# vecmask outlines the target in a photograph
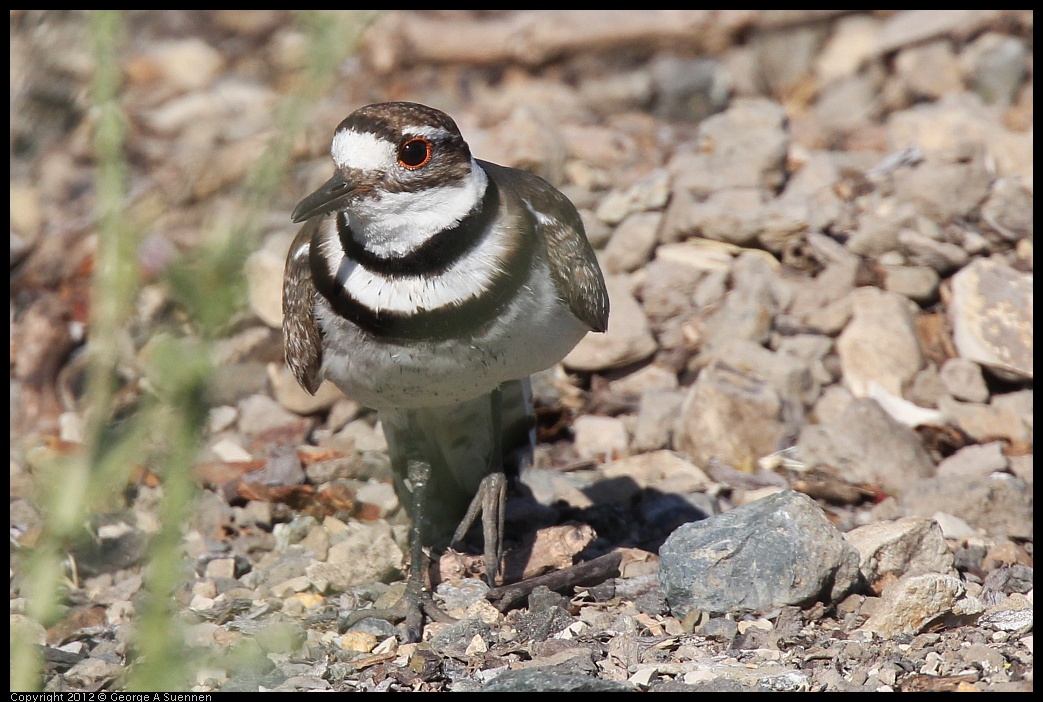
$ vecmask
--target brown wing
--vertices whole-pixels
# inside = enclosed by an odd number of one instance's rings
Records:
[[[604,279],[592,247],[586,237],[582,221],[573,204],[559,191],[543,179],[529,172],[479,161],[491,178],[505,185],[527,201],[533,210],[548,218],[536,220],[537,233],[545,240],[551,272],[557,288],[574,315],[597,332],[607,331],[609,312],[609,301]]]
[[[315,318],[314,307],[316,291],[312,278],[309,260],[310,247],[314,231],[321,218],[315,218],[305,223],[291,245],[286,262],[283,289],[283,328],[285,360],[300,385],[314,395],[323,379],[321,374],[322,356],[322,333]]]

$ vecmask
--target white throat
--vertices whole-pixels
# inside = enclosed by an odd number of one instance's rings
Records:
[[[374,199],[365,199],[356,203],[346,212],[349,226],[359,242],[376,255],[395,256],[403,255],[421,245],[435,234],[458,223],[471,211],[484,195],[488,177],[472,158],[471,171],[467,178],[457,185],[432,188],[419,193],[415,192],[388,193]]]

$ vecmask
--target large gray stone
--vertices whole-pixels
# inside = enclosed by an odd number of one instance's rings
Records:
[[[718,614],[743,611],[761,611],[787,605],[805,605],[817,600],[838,601],[851,591],[858,579],[859,554],[830,522],[812,498],[793,491],[783,491],[723,514],[686,524],[674,531],[660,549],[660,580],[673,615],[679,618],[694,610]]]

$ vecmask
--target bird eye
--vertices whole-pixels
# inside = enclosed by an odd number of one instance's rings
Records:
[[[417,169],[428,163],[432,154],[432,145],[427,139],[419,138],[415,138],[406,142],[399,148],[397,158],[400,165],[411,170]]]

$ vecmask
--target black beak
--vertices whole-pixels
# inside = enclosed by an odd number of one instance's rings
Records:
[[[323,215],[339,208],[347,201],[356,186],[347,180],[338,172],[314,192],[300,201],[292,212],[292,222],[300,223],[319,215]]]

